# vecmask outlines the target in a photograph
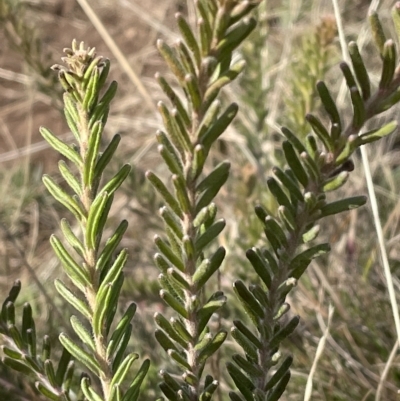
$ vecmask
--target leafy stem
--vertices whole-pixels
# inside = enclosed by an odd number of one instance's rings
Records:
[[[217,209],[213,200],[229,176],[230,163],[225,161],[216,166],[208,175],[203,171],[212,146],[226,129],[237,113],[238,107],[232,102],[224,111],[218,98],[221,89],[235,79],[245,66],[242,61],[232,63],[232,52],[248,36],[255,26],[254,18],[245,18],[257,4],[248,2],[206,0],[200,0],[196,2],[197,19],[197,32],[193,31],[181,14],[176,15],[178,25],[184,40],[171,47],[162,41],[158,41],[158,48],[183,91],[185,102],[163,76],[156,75],[161,87],[173,105],[171,112],[161,101],[158,106],[167,132],[158,132],[159,151],[171,174],[174,193],[152,171],[147,173],[148,178],[166,203],[159,211],[165,223],[166,240],[156,236],[155,242],[160,252],[155,255],[155,262],[160,269],[161,297],[179,315],[168,320],[157,312],[155,319],[159,328],[156,332],[157,340],[182,371],[181,381],[176,381],[167,371],[160,371],[164,382],[159,385],[168,400],[210,400],[219,384],[211,375],[207,375],[202,383],[202,375],[206,362],[219,349],[228,334],[223,329],[212,334],[208,323],[213,313],[226,303],[226,298],[221,291],[214,292],[209,299],[205,299],[206,282],[217,272],[225,257],[225,250],[222,246],[208,256],[208,247],[214,243],[225,225],[224,219],[216,220]]]
[[[308,134],[303,142],[287,128],[281,128],[286,140],[283,144],[283,150],[288,168],[284,171],[277,167],[273,169],[275,177],[267,178],[267,185],[278,206],[275,216],[261,206],[256,206],[256,214],[263,224],[269,248],[253,248],[248,250],[246,255],[261,280],[260,284],[251,285],[248,289],[240,280],[234,283],[235,292],[258,331],[256,335],[240,322],[235,322],[232,335],[245,351],[246,359],[236,353],[233,357],[235,364],[227,363],[228,370],[241,394],[248,401],[256,399],[278,400],[283,393],[290,378],[291,356],[284,359],[272,375],[271,370],[282,359],[279,344],[294,331],[299,322],[299,316],[285,317],[291,306],[285,302],[287,294],[292,290],[313,259],[331,250],[328,243],[309,246],[310,242],[317,238],[320,228],[318,223],[322,218],[362,206],[366,201],[364,195],[328,202],[326,193],[334,191],[344,185],[354,167],[349,157],[361,146],[393,133],[397,127],[396,121],[385,126],[357,135],[368,120],[391,107],[400,100],[399,93],[400,82],[393,41],[380,38],[378,44],[383,62],[381,80],[375,93],[371,94],[369,78],[356,44],[350,43],[352,70],[345,62],[340,65],[349,90],[353,111],[353,118],[347,127],[343,127],[341,115],[324,82],[317,82],[317,89],[324,108],[330,119],[330,126],[326,128],[316,116],[308,114],[306,118],[315,134]],[[371,27],[382,34],[379,21],[375,15]],[[229,394],[233,401],[241,400],[237,392]]]

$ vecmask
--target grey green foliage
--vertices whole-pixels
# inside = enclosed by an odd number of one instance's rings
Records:
[[[171,106],[158,103],[165,129],[157,133],[158,150],[168,169],[169,175],[167,181],[150,171],[145,174],[164,202],[159,212],[165,226],[165,235],[153,239],[158,250],[153,261],[159,269],[160,296],[169,308],[168,318],[161,313],[155,315],[155,337],[173,365],[160,371],[160,390],[167,400],[207,401],[220,391],[218,381],[208,373],[207,363],[218,351],[228,336],[228,330],[215,328],[209,321],[225,304],[228,297],[221,291],[212,291],[209,280],[216,275],[224,261],[226,250],[216,245],[226,222],[219,218],[214,200],[229,176],[231,162],[225,161],[213,166],[209,154],[238,112],[238,104],[224,105],[220,95],[221,89],[233,81],[244,69],[243,61],[233,61],[232,54],[254,29],[257,21],[249,15],[259,2],[228,0],[198,0],[196,4],[197,24],[194,30],[180,13],[175,16],[183,40],[172,47],[161,40],[157,47],[175,78],[175,84],[158,73],[156,77]],[[64,91],[64,115],[75,140],[73,144],[64,143],[48,129],[42,128],[41,133],[53,148],[68,160],[59,162],[60,173],[66,183],[65,188],[48,175],[42,179],[50,194],[72,214],[73,220],[60,220],[63,241],[53,234],[50,242],[69,280],[68,284],[58,279],[55,283],[57,291],[78,313],[70,318],[74,337],[61,333],[59,338],[62,348],[58,363],[54,363],[48,336],[38,343],[31,306],[24,304],[21,327],[16,323],[15,306],[21,283],[16,282],[3,305],[0,318],[0,333],[6,341],[3,347],[3,363],[13,369],[33,377],[38,391],[47,399],[69,401],[134,401],[140,399],[140,388],[149,368],[149,360],[143,360],[132,374],[132,366],[141,355],[127,350],[137,305],[130,303],[120,317],[116,317],[128,251],[119,247],[128,223],[121,221],[107,240],[103,236],[114,195],[130,173],[130,165],[124,165],[108,182],[103,182],[103,174],[117,150],[121,138],[116,134],[103,149],[103,130],[117,85],[114,81],[106,85],[110,62],[74,41],[71,49],[65,49],[64,66],[54,66]],[[290,379],[291,356],[284,357],[280,348],[282,341],[292,334],[300,322],[299,316],[292,316],[286,298],[313,259],[330,251],[329,243],[312,243],[318,236],[320,219],[362,206],[367,201],[363,195],[328,202],[326,194],[343,186],[354,166],[350,158],[360,146],[387,136],[396,129],[396,122],[357,135],[367,121],[400,101],[400,75],[396,65],[396,50],[393,40],[386,40],[377,15],[371,15],[371,26],[382,61],[382,72],[378,88],[373,88],[356,43],[350,43],[351,66],[343,62],[340,67],[349,89],[353,116],[347,125],[324,82],[317,82],[316,89],[329,120],[329,125],[310,113],[305,117],[313,132],[305,137],[282,127],[285,140],[282,145],[286,166],[273,168],[274,175],[265,181],[278,206],[276,215],[271,215],[263,205],[256,206],[255,213],[263,225],[266,241],[266,247],[248,249],[246,255],[256,274],[257,282],[247,286],[241,279],[233,282],[233,290],[250,321],[234,320],[231,335],[244,352],[234,354],[225,366],[237,389],[225,393],[232,401],[279,400]],[[400,36],[400,8],[397,4],[392,15]],[[76,363],[87,372],[79,378],[73,371]]]
[[[49,129],[41,128],[41,134],[53,148],[70,162],[59,161],[59,170],[67,185],[64,189],[52,178],[45,174],[43,182],[52,196],[71,212],[75,220],[73,224],[64,219],[59,222],[65,243],[55,235],[50,238],[50,242],[62,265],[72,285],[56,280],[55,285],[60,295],[79,313],[71,317],[71,326],[76,335],[74,339],[65,333],[61,333],[59,339],[64,349],[57,371],[52,365],[49,340],[45,338],[42,353],[38,356],[34,323],[29,305],[25,305],[21,330],[15,324],[14,302],[19,292],[19,283],[15,284],[4,304],[2,313],[3,331],[13,340],[14,346],[9,348],[4,347],[4,363],[24,373],[36,375],[36,388],[46,397],[53,400],[130,401],[138,399],[140,386],[149,367],[149,360],[144,360],[133,377],[129,368],[140,355],[126,351],[132,328],[131,322],[136,310],[134,302],[129,306],[119,321],[114,322],[120,293],[124,280],[123,269],[127,259],[127,249],[116,251],[127,227],[127,221],[121,222],[110,237],[104,242],[103,234],[115,192],[125,180],[130,171],[130,165],[125,165],[107,182],[102,183],[102,175],[117,149],[120,137],[116,134],[102,151],[101,147],[103,130],[107,119],[110,103],[116,92],[116,81],[106,85],[110,64],[108,60],[96,55],[94,49],[85,48],[83,42],[78,45],[74,40],[71,49],[65,49],[64,66],[54,66],[64,90],[64,115],[76,141],[74,145],[59,140]],[[71,357],[84,366],[95,380],[92,386],[88,376],[82,377],[79,391],[70,390],[74,364]]]
[[[159,50],[183,91],[178,94],[163,76],[156,75],[161,87],[173,106],[170,110],[161,101],[158,106],[165,125],[165,132],[158,132],[159,152],[171,174],[172,189],[151,171],[146,174],[148,178],[165,202],[165,206],[159,210],[165,225],[166,238],[155,237],[155,243],[159,250],[154,259],[161,272],[159,278],[161,286],[160,296],[176,315],[169,320],[157,312],[155,319],[157,326],[156,339],[181,370],[179,381],[166,371],[160,372],[163,381],[159,386],[168,400],[210,400],[218,386],[218,381],[210,375],[203,375],[206,361],[216,353],[227,337],[226,330],[212,331],[208,321],[226,303],[226,296],[220,291],[212,293],[207,288],[208,281],[219,269],[225,257],[225,249],[212,247],[225,225],[224,219],[217,219],[217,208],[213,201],[229,176],[230,162],[224,161],[212,168],[206,163],[211,148],[236,116],[239,107],[234,103],[223,106],[219,95],[222,88],[234,80],[245,66],[242,61],[232,62],[232,53],[252,31],[256,23],[255,19],[247,16],[256,5],[249,2],[223,1],[196,1],[197,29],[193,30],[181,14],[176,15],[178,26],[183,39],[172,48],[162,41],[157,42]]]

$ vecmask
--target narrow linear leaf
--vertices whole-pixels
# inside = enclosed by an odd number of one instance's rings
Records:
[[[78,346],[65,334],[61,332],[59,339],[62,344],[68,351],[73,357],[82,363],[91,371],[96,375],[100,375],[101,370],[100,366],[96,360],[90,354],[83,350]]]
[[[78,167],[82,166],[82,160],[79,154],[71,147],[64,142],[57,138],[51,131],[44,127],[40,127],[40,132],[43,137],[54,149],[76,165]]]
[[[86,319],[90,320],[91,318],[91,314],[89,308],[85,302],[79,298],[60,280],[56,279],[54,283],[56,288],[60,295],[85,317]]]

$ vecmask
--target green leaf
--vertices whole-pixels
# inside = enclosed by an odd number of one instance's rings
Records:
[[[201,60],[200,51],[197,40],[193,33],[191,28],[184,17],[183,17],[181,13],[177,13],[175,16],[176,18],[179,30],[187,45],[192,52],[196,61],[196,63],[199,67]]]
[[[82,167],[82,160],[79,154],[71,147],[61,140],[56,137],[51,131],[44,127],[40,127],[40,132],[43,137],[54,149],[76,165],[78,167]]]
[[[117,281],[123,269],[128,258],[128,252],[126,249],[122,249],[113,263],[110,268],[102,279],[96,297],[96,302],[101,304],[101,300],[104,295],[103,291],[108,284],[112,284],[114,285]]]
[[[300,154],[307,151],[305,147],[298,137],[291,131],[286,127],[282,127],[281,130],[282,133],[296,150],[299,154]]]
[[[160,53],[166,62],[171,71],[177,78],[181,83],[184,83],[185,75],[185,71],[183,67],[177,58],[174,52],[164,41],[159,39],[157,42],[157,47]]]
[[[85,288],[91,285],[89,276],[88,272],[73,259],[66,250],[65,248],[58,238],[54,234],[50,238],[50,243],[53,249],[57,256],[60,260],[67,274],[76,286],[84,293]]]
[[[74,377],[74,370],[75,364],[73,360],[68,363],[64,376],[61,380],[63,387],[67,393],[68,392],[69,392],[71,387],[72,381]],[[69,355],[68,351],[65,350],[68,354]]]
[[[113,235],[107,241],[103,249],[98,258],[96,265],[96,271],[103,271],[104,267],[110,262],[111,258],[115,251],[117,247],[120,243],[126,230],[128,227],[128,222],[124,219],[119,225]]]
[[[156,137],[159,144],[165,147],[169,155],[164,156],[166,161],[168,160],[166,158],[172,159],[172,163],[178,164],[172,168],[177,171],[183,171],[184,169],[180,157],[184,158],[185,156],[184,150],[185,146],[182,140],[181,135],[177,134],[170,137],[159,129],[156,133]],[[167,120],[172,117],[169,113],[168,109],[161,103],[159,103],[160,112],[162,113]],[[174,122],[174,129],[178,129],[177,124],[178,124],[176,118],[170,123]],[[185,131],[185,127],[181,127],[180,131],[182,132]],[[174,109],[174,114],[178,115],[177,109]],[[172,129],[172,126],[170,127],[166,125],[167,129]],[[181,156],[179,156],[177,152],[179,152]],[[181,121],[183,116],[180,116]],[[181,123],[184,124],[184,122]]]
[[[132,353],[128,355],[127,355],[123,362],[120,364],[117,370],[114,374],[111,382],[111,386],[116,385],[116,384],[121,385],[129,372],[130,369],[134,361],[140,357],[137,353]]]
[[[239,368],[243,370],[249,377],[254,378],[252,379],[261,377],[264,373],[262,369],[255,363],[253,363],[244,358],[240,355],[235,353],[232,357],[233,361],[237,364]]]
[[[61,280],[56,279],[54,283],[56,288],[60,295],[85,317],[86,319],[91,320],[91,314],[89,308],[85,302],[79,298],[67,287],[65,285]]]
[[[73,175],[66,163],[62,160],[60,160],[58,164],[59,170],[62,176],[73,191],[79,196],[81,195],[82,191],[79,183],[77,178]]]
[[[98,68],[94,68],[93,72],[90,76],[89,81],[86,88],[84,97],[82,103],[82,107],[89,115],[92,110],[92,106],[97,103],[99,92],[99,85],[98,87],[100,75],[99,70]]]
[[[54,391],[54,389],[51,389],[46,386],[40,382],[38,380],[36,383],[35,381],[35,386],[38,391],[48,399],[56,401],[59,401],[61,396],[61,394],[57,392]]]
[[[233,284],[234,291],[241,302],[244,308],[249,316],[254,322],[257,325],[259,319],[265,319],[265,314],[262,308],[257,300],[241,280],[236,280]]]
[[[122,338],[119,344],[118,343],[118,348],[115,354],[114,359],[112,365],[112,372],[115,372],[120,364],[123,358],[132,334],[132,324],[129,324],[126,330],[123,334]]]
[[[52,196],[72,213],[74,214],[79,221],[85,220],[85,216],[83,211],[80,205],[55,182],[52,178],[45,174],[42,179],[44,184]]]
[[[187,340],[186,340],[173,328],[171,324],[164,316],[157,312],[154,316],[155,321],[160,328],[174,341],[176,342],[184,348],[186,349],[188,345]]]
[[[209,52],[212,43],[213,35],[213,31],[212,26],[214,21],[215,15],[215,11],[214,13],[210,12],[210,8],[207,5],[208,2],[197,1],[196,6],[199,15],[199,19],[198,26],[200,33],[201,44],[202,54],[206,56]]]
[[[363,61],[356,42],[351,41],[348,48],[354,72],[358,83],[361,89],[363,98],[365,100],[369,99],[371,95],[371,89],[370,80],[365,65]]]
[[[160,210],[160,214],[165,223],[167,227],[169,227],[179,241],[182,241],[183,235],[183,233],[181,223],[168,209],[167,207],[163,206]]]
[[[240,321],[238,320],[234,320],[233,323],[235,327],[233,330],[237,332],[237,330],[242,334],[244,335],[246,339],[250,341],[253,345],[255,347],[259,349],[262,348],[262,344],[258,338],[251,331],[247,326]]]
[[[121,135],[117,134],[113,136],[113,137],[103,153],[102,154],[97,161],[95,168],[95,174],[94,179],[100,179],[101,176],[105,168],[109,163],[113,157],[114,154],[118,146],[121,139]]]
[[[88,330],[76,316],[72,315],[70,319],[72,327],[82,342],[90,347],[92,351],[95,351],[96,347],[91,333]]]
[[[225,257],[226,253],[225,249],[220,246],[210,259],[205,258],[197,268],[192,278],[193,284],[197,286],[195,287],[199,290],[206,284],[209,279],[218,269],[221,265]]]
[[[343,74],[346,81],[347,86],[349,89],[350,90],[352,88],[357,87],[356,81],[351,70],[349,66],[346,62],[341,62],[340,65],[340,69],[341,69]]]
[[[391,121],[391,122],[387,124],[380,128],[366,132],[358,136],[356,140],[355,141],[357,145],[358,146],[359,146],[376,141],[384,137],[389,135],[398,129],[398,125],[397,121]]]
[[[278,183],[273,177],[269,177],[268,179],[267,177],[267,184],[269,189],[275,198],[279,205],[283,205],[284,206],[290,211],[294,213],[293,205],[292,204],[290,200],[286,194],[282,189]]]
[[[290,367],[293,361],[293,356],[289,356],[285,358],[285,359],[281,364],[274,374],[268,381],[264,389],[264,391],[268,391],[272,389],[283,377],[289,370]]]
[[[54,387],[58,385],[57,382],[53,364],[51,360],[47,360],[45,361],[44,362],[44,366],[45,374],[48,380],[52,387]]]
[[[320,226],[318,225],[316,225],[307,231],[302,235],[302,239],[303,243],[306,243],[311,241],[315,239],[318,235],[320,231]]]
[[[61,356],[59,360],[57,369],[56,374],[56,381],[59,387],[60,386],[61,386],[68,391],[68,374],[69,376],[71,370],[73,370],[74,362],[75,361],[71,361],[71,356],[69,352],[64,348],[63,349]]]
[[[286,235],[284,231],[275,219],[274,220],[271,216],[267,216],[264,223],[265,229],[265,233],[269,241],[276,252],[281,248],[287,247],[287,240]]]
[[[240,2],[235,5],[235,6],[230,13],[229,17],[229,21],[228,25],[230,26],[237,22],[239,20],[246,16],[251,10],[258,6],[258,4],[256,3],[244,2]]]
[[[213,126],[217,120],[221,109],[221,102],[218,98],[209,105],[205,111],[204,115],[196,131],[195,137],[198,138],[202,138],[207,131]]]
[[[23,341],[27,344],[28,344],[27,332],[29,331],[36,332],[35,323],[32,317],[32,309],[29,303],[25,303],[23,306],[22,324],[21,331]],[[36,353],[36,348],[35,351]],[[31,355],[34,356],[36,355]]]
[[[204,362],[216,352],[224,342],[227,336],[227,332],[225,331],[219,331],[214,337],[210,343],[200,352],[199,357],[199,362],[202,363]]]
[[[342,172],[335,176],[330,178],[325,181],[322,188],[324,192],[334,191],[344,185],[347,181],[349,177],[349,172],[347,171],[342,171]]]
[[[146,359],[142,364],[129,388],[125,394],[122,400],[123,401],[137,401],[139,396],[140,388],[145,378],[150,367],[150,360]]]
[[[209,130],[207,130],[201,138],[199,138],[200,143],[204,146],[207,151],[207,153],[211,146],[219,137],[226,129],[230,124],[236,115],[238,111],[238,105],[235,103],[231,103],[221,115],[211,126]]]
[[[190,366],[186,359],[179,353],[176,351],[172,349],[169,349],[167,352],[170,357],[176,362],[181,369],[186,370],[186,369],[190,370]]]
[[[77,127],[77,123],[80,119],[78,111],[76,102],[71,95],[67,92],[63,93],[64,107],[64,114],[68,125],[75,138],[79,143],[80,139],[80,134]]]
[[[268,398],[268,401],[276,401],[280,400],[283,393],[284,392],[289,381],[291,376],[290,371],[287,371],[279,382],[274,389],[273,389]]]
[[[172,267],[167,270],[168,279],[169,277],[170,281],[172,281],[183,290],[191,290],[191,286],[185,277],[184,277],[174,268]]]
[[[354,87],[350,88],[350,94],[352,102],[353,108],[353,117],[352,126],[356,129],[360,129],[363,125],[365,122],[367,117],[366,115],[366,111],[363,99],[362,100],[361,95],[357,87]]]
[[[83,350],[72,341],[65,333],[60,333],[59,339],[61,343],[73,357],[82,363],[91,371],[96,375],[100,375],[101,369],[100,365],[92,355]]]
[[[199,194],[207,190],[214,188],[215,193],[218,193],[219,190],[226,181],[228,177],[231,164],[229,161],[223,161],[216,166],[210,174],[209,174],[197,185],[196,190]]]
[[[337,201],[332,202],[327,204],[320,209],[320,213],[319,218],[325,217],[331,215],[337,214],[346,211],[354,209],[364,205],[367,201],[367,197],[363,196],[355,196],[351,197]]]
[[[18,361],[19,360],[12,359],[7,356],[2,357],[2,362],[8,367],[21,373],[25,375],[31,375],[33,372],[30,368],[23,363]]]
[[[317,84],[317,90],[321,99],[323,105],[325,109],[328,114],[330,119],[333,124],[337,124],[339,132],[341,132],[341,121],[339,113],[335,103],[330,94],[328,89],[323,81],[319,81]],[[336,137],[331,138],[335,141],[339,138]]]
[[[203,331],[212,315],[226,303],[227,299],[223,292],[219,291],[212,295],[206,303],[197,313],[197,318],[199,323],[198,328],[199,334]]]
[[[229,391],[229,396],[231,401],[243,401],[243,398],[235,393],[231,391],[230,393]]]
[[[23,354],[21,354],[21,352],[14,349],[12,349],[5,345],[4,344],[1,348],[2,352],[8,357],[14,360],[22,360],[23,356]]]
[[[272,348],[279,346],[280,343],[289,336],[291,335],[298,325],[300,320],[300,316],[294,316],[291,320],[278,331],[269,342],[269,346]]]
[[[84,248],[82,243],[73,232],[71,227],[67,220],[64,217],[61,221],[60,226],[65,238],[71,247],[82,257],[83,257],[85,253]]]
[[[171,296],[183,304],[184,304],[185,296],[184,291],[181,285],[177,284],[175,280],[172,280],[167,270],[166,274],[160,274],[158,277],[159,282],[162,289],[164,289],[171,294]]]
[[[187,330],[185,326],[182,322],[181,319],[172,317],[171,316],[170,320],[172,328],[173,328],[178,335],[179,336],[187,343],[188,343],[194,340]]]
[[[107,192],[101,192],[94,200],[88,212],[87,222],[85,235],[86,239],[86,244],[88,248],[94,250],[101,238],[102,234],[101,230],[99,230],[100,226],[101,219],[104,213],[109,214],[107,209],[108,204],[109,196]],[[107,215],[103,218],[107,219]]]
[[[218,220],[214,223],[196,239],[195,243],[195,247],[196,251],[198,254],[203,251],[206,246],[211,242],[215,240],[225,227],[226,223],[224,219],[219,219],[221,220]]]
[[[232,329],[231,327],[231,334],[234,339],[243,349],[248,357],[249,357],[253,360],[256,361],[258,356],[257,348],[251,340],[237,328],[233,327]]]
[[[171,294],[164,290],[160,290],[160,297],[173,309],[181,316],[186,319],[188,319],[188,311],[186,310],[184,305],[178,300],[171,295]]]
[[[107,358],[112,357],[118,346],[123,336],[127,333],[128,327],[136,312],[136,308],[137,308],[136,304],[132,302],[129,305],[121,319],[112,334],[107,347]]]
[[[101,288],[101,292],[99,291],[96,296],[96,304],[94,309],[92,323],[93,331],[96,336],[102,335],[104,327],[106,323],[106,318],[107,312],[111,309],[115,307],[115,304],[111,302],[113,291],[117,288],[116,283],[104,282]]]
[[[246,250],[246,256],[252,265],[254,269],[258,275],[264,283],[269,290],[272,280],[272,272],[267,262],[261,258],[256,248]]]
[[[212,397],[214,393],[218,387],[219,383],[217,380],[213,380],[208,386],[203,386],[205,387],[203,391],[200,395],[199,401],[211,401]]]
[[[328,151],[332,151],[334,147],[334,144],[328,132],[319,119],[315,116],[311,114],[307,114],[305,117],[307,121],[311,126],[314,132],[318,137],[324,145],[325,147]]]
[[[191,102],[193,110],[199,110],[201,106],[202,102],[202,97],[200,91],[199,83],[197,78],[195,75],[191,74],[186,74],[185,77],[185,83],[186,91],[189,95],[189,98]]]
[[[283,171],[278,167],[274,166],[272,170],[273,172],[281,182],[287,189],[293,202],[298,201],[303,202],[304,198],[299,186],[297,182],[291,179],[291,178],[288,174]],[[264,219],[261,220],[264,221]]]
[[[187,214],[192,212],[192,207],[189,198],[188,189],[185,180],[183,176],[175,175],[175,173],[172,177],[172,182],[175,188],[176,197],[183,212]]]
[[[289,231],[295,231],[297,226],[296,223],[295,217],[294,217],[293,213],[284,206],[279,206],[278,209],[278,216],[280,220],[284,225],[285,228]]]
[[[180,160],[174,153],[170,153],[170,152],[167,147],[163,145],[159,145],[157,149],[167,166],[171,173],[175,174],[178,176],[183,177],[184,171],[183,166]]]
[[[217,79],[210,84],[207,89],[204,96],[203,101],[203,109],[205,110],[209,108],[213,107],[213,104],[220,106],[220,101],[215,99],[219,94],[222,88],[231,83],[244,69],[246,64],[244,60],[240,60],[240,61],[231,66],[231,68],[224,73]]]
[[[204,146],[203,146],[199,144],[194,147],[194,153],[193,162],[191,170],[187,173],[186,180],[189,184],[190,183],[196,180],[200,175],[203,171],[203,168],[207,157],[206,152]]]
[[[250,381],[248,377],[243,374],[241,370],[237,368],[234,364],[228,362],[226,365],[228,372],[232,378],[236,386],[244,397],[246,401],[254,401],[252,393],[255,388],[254,384]]]
[[[178,351],[178,348],[177,347],[165,333],[164,331],[157,329],[155,331],[155,337],[157,341],[161,346],[164,350],[166,352],[167,352],[171,349],[177,351]]]
[[[89,401],[104,401],[92,388],[89,383],[89,379],[87,377],[83,377],[81,381],[81,388],[84,395],[87,399]]]
[[[97,162],[102,135],[104,127],[100,120],[94,123],[89,136],[88,147],[84,163],[83,170],[83,181],[86,186],[92,186],[94,178],[96,175],[96,171],[95,167]]]
[[[152,171],[146,171],[146,177],[161,196],[167,205],[178,217],[182,219],[183,215],[179,204],[164,184]]]
[[[248,19],[244,19],[235,24],[227,33],[225,37],[219,42],[216,48],[221,58],[225,54],[232,52],[235,48],[239,46],[244,39],[251,33],[256,26],[257,22],[253,17]]]
[[[111,101],[114,97],[117,91],[118,85],[116,81],[112,81],[107,89],[101,99],[95,107],[91,114],[92,114],[88,124],[91,128],[96,121],[101,121],[102,124],[105,125],[107,121],[109,110],[109,105]]]
[[[157,247],[164,256],[170,262],[182,272],[184,272],[185,268],[181,256],[176,255],[170,247],[170,246],[157,235],[154,237],[154,241]]]
[[[282,144],[282,146],[285,156],[286,161],[299,182],[305,187],[307,186],[308,182],[308,176],[301,161],[300,160],[296,152],[290,142],[284,141]]]
[[[159,387],[167,399],[171,401],[174,401],[178,399],[177,396],[178,398],[177,392],[173,391],[168,385],[163,382],[159,384]],[[164,400],[163,398],[160,400]]]
[[[383,57],[384,51],[384,47],[386,40],[386,38],[380,21],[378,15],[375,11],[371,11],[369,15],[369,21],[374,41],[382,57]]]
[[[196,191],[204,191],[202,195],[198,201],[196,205],[196,214],[200,212],[202,208],[208,206],[218,193],[220,189],[224,184],[228,178],[229,175],[230,163],[224,162],[219,165],[201,182],[199,184]]]
[[[120,186],[125,180],[130,172],[131,171],[131,167],[129,164],[125,164],[118,172],[102,189],[98,195],[98,196],[106,192],[107,192],[110,197]]]

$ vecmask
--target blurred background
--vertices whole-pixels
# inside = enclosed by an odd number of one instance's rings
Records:
[[[131,348],[153,361],[141,400],[154,400],[160,393],[157,388],[158,371],[169,363],[153,338],[153,313],[165,309],[158,296],[157,270],[152,260],[155,249],[152,238],[163,229],[158,213],[161,202],[143,176],[149,167],[165,178],[165,170],[156,150],[155,133],[162,126],[155,105],[163,96],[153,75],[157,72],[170,76],[154,44],[161,37],[171,44],[179,37],[174,14],[181,11],[193,25],[196,20],[192,0],[100,0],[87,2],[82,0],[0,0],[0,299],[4,300],[14,280],[21,278],[23,289],[18,303],[31,302],[40,335],[49,334],[56,348],[58,332],[68,329],[72,309],[57,296],[53,283],[62,271],[48,243],[49,235],[59,230],[58,222],[69,215],[46,192],[41,182],[42,173],[51,174],[61,182],[57,167],[58,156],[41,138],[38,129],[42,124],[67,141],[73,140],[63,119],[61,90],[51,66],[61,62],[62,49],[70,46],[73,38],[97,49],[97,54],[111,59],[110,78],[119,82],[119,90],[112,105],[104,139],[105,143],[118,131],[122,136],[122,144],[108,173],[110,177],[122,163],[129,162],[133,167],[130,177],[117,194],[111,214],[110,226],[126,218],[130,225],[122,245],[130,251],[120,309],[133,299],[138,305]],[[246,248],[265,245],[261,227],[252,210],[259,201],[273,213],[276,207],[267,191],[266,180],[273,165],[282,165],[280,126],[287,125],[302,139],[310,132],[303,115],[314,111],[325,121],[315,90],[317,80],[325,80],[346,116],[351,117],[351,107],[338,65],[341,55],[331,0],[271,0],[263,2],[257,11],[259,26],[234,57],[247,59],[247,68],[243,76],[224,93],[225,101],[238,101],[242,110],[211,156],[212,163],[227,159],[232,161],[232,175],[218,197],[219,215],[228,221],[220,240],[229,252],[221,272],[212,284],[227,293],[229,301],[216,324],[229,328],[234,317],[246,319],[231,291],[231,283],[238,277],[250,284],[256,277],[245,257]],[[293,312],[302,316],[301,324],[281,352],[294,354],[292,378],[283,400],[303,400],[305,385],[321,337],[326,329],[329,304],[335,308],[326,344],[315,375],[312,400],[375,400],[378,386],[382,387],[381,400],[396,400],[400,382],[399,356],[391,359],[386,377],[383,372],[396,341],[394,326],[370,211],[368,207],[325,221],[319,237],[331,243],[333,250],[329,256],[315,260],[289,299]],[[397,133],[368,149],[396,291],[400,294],[399,200],[400,178],[399,137]],[[374,86],[380,79],[380,58],[372,44],[367,18],[369,0],[340,1],[347,40],[359,40]],[[27,378],[20,377],[0,364],[0,399],[41,401]],[[222,384],[216,400],[225,401],[232,384],[225,373],[224,362],[236,348],[230,338],[209,368]],[[361,163],[357,154],[354,160],[356,169],[347,184],[334,197],[367,193]],[[396,38],[390,16],[393,1],[381,0],[379,13],[388,36]],[[397,119],[397,107],[370,124]]]

